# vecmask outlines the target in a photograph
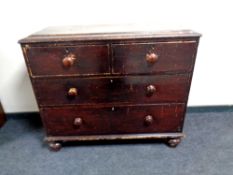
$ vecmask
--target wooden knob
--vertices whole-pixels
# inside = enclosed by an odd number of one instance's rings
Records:
[[[74,54],[70,54],[68,55],[64,58],[63,58],[62,62],[64,67],[71,67],[74,63],[76,59],[76,58]]]
[[[77,88],[70,88],[68,91],[68,96],[73,97],[78,95],[78,91]]]
[[[151,115],[147,115],[144,120],[145,124],[148,125],[152,124],[153,122],[153,117]]]
[[[155,63],[158,59],[158,55],[154,53],[148,53],[150,54],[146,54],[146,61],[149,63]]]
[[[78,118],[80,117],[74,119],[74,125],[78,127],[80,127],[82,124],[83,123],[82,118]]]
[[[147,95],[149,96],[153,95],[156,91],[156,87],[154,85],[151,85],[147,86]]]

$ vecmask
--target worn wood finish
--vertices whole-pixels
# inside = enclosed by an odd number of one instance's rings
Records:
[[[88,74],[103,74],[110,73],[110,65],[108,57],[109,56],[108,45],[81,45],[77,46],[69,47],[62,46],[64,47],[26,47],[26,54],[31,70],[32,76],[45,75],[57,75]],[[76,58],[73,62],[73,64],[69,66],[64,66],[69,63],[65,64],[64,60],[70,53]]]
[[[43,30],[33,34],[19,41],[21,44],[28,43],[42,43],[49,42],[53,43],[62,42],[85,41],[91,41],[96,40],[100,41],[105,40],[114,40],[145,39],[169,38],[170,39],[175,38],[179,39],[186,38],[195,38],[200,37],[200,34],[190,30],[158,30],[156,25],[148,25],[142,24],[144,25],[120,25],[122,26],[116,25],[106,25],[84,26],[77,26],[49,27]]]
[[[181,132],[183,120],[185,104],[178,104],[176,105],[158,105],[136,106],[129,106],[95,107],[74,107],[52,108],[43,108],[41,112],[42,112],[43,119],[48,135],[56,136],[75,135],[112,134],[124,134],[135,133],[174,132]],[[153,119],[149,124],[146,120],[149,114]],[[76,119],[79,119],[79,126],[76,122]]]
[[[56,151],[61,148],[63,141],[78,141],[128,139],[156,139],[161,138],[166,139],[168,145],[175,147],[183,136],[182,129],[194,66],[200,34],[188,30],[178,31],[169,31],[157,32],[145,25],[143,30],[132,26],[122,27],[118,26],[112,27],[106,26],[96,27],[78,26],[80,27],[50,28],[32,35],[19,41],[21,45],[40,111],[43,123],[47,132],[46,140],[52,150]]]
[[[169,42],[143,43],[121,44],[115,44],[112,46],[113,72],[121,74],[139,74],[152,73],[175,72],[190,72],[192,69],[196,51],[197,46],[197,42],[195,41]],[[154,55],[154,60],[150,59],[149,55]]]
[[[175,102],[186,102],[188,94],[190,76],[188,75],[154,76],[137,76],[117,77],[91,78],[90,79],[84,78],[67,78],[63,79],[59,78],[47,79],[37,79],[33,80],[37,99],[38,99],[40,105],[43,106],[71,104],[87,104],[110,103],[152,103]],[[77,88],[77,96],[70,96],[69,92],[71,88]],[[149,86],[153,85],[156,88],[154,92],[151,93]]]
[[[148,139],[152,140],[153,139],[165,139],[163,140],[167,141],[167,145],[174,148],[180,143],[181,139],[185,137],[185,134],[181,133],[154,133],[152,134],[149,133],[145,134],[130,134],[110,135],[95,135],[75,136],[49,136],[44,139],[48,144],[51,150],[54,151],[58,151],[62,148],[62,144],[66,142],[72,141],[76,141],[80,142],[85,141],[104,141],[109,140],[107,141],[124,140],[133,140],[138,139],[136,140]]]
[[[89,141],[114,140],[125,140],[144,139],[170,139],[181,138],[185,138],[185,134],[183,133],[178,132],[176,133],[157,133],[131,134],[119,134],[111,135],[113,134],[103,135],[94,135],[76,136],[49,136],[45,137],[44,141],[51,143],[58,142],[77,141]]]

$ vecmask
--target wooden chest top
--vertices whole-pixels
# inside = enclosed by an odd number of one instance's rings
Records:
[[[93,26],[70,26],[50,27],[35,33],[19,41],[21,43],[28,43],[49,42],[54,41],[58,42],[67,41],[77,41],[100,40],[113,40],[132,39],[136,39],[161,38],[172,38],[195,37],[200,37],[200,34],[191,30],[162,30],[163,31],[158,30],[156,26],[152,25],[97,25]]]

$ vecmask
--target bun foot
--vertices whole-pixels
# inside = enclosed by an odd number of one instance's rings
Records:
[[[167,143],[168,145],[169,146],[174,148],[178,146],[177,145],[181,142],[181,138],[173,138],[169,139]]]
[[[50,144],[49,142],[49,147],[51,151],[55,151],[55,152],[60,150],[62,146],[61,143],[57,142],[51,142]]]

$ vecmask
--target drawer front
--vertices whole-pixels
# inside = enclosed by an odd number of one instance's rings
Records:
[[[130,103],[135,103],[139,104],[146,103],[177,102],[186,102],[188,94],[190,77],[189,75],[169,75],[164,76],[132,76],[105,78],[68,78],[34,79],[33,82],[36,95],[38,101],[40,106],[58,105],[71,104],[85,104],[108,103],[115,103],[119,102]]]
[[[110,72],[108,55],[108,45],[81,45],[73,47],[69,46],[65,47],[32,47],[27,49],[27,54],[28,62],[33,76],[48,75],[69,75],[76,74],[74,75],[85,74],[101,74]]]
[[[197,46],[197,41],[183,41],[181,42],[163,42],[139,44],[136,43],[132,44],[116,44],[112,46],[113,58],[113,73],[124,74],[132,74],[141,73],[139,74],[148,73],[152,73],[175,72],[191,72],[193,67]]]
[[[93,107],[91,108],[78,106],[74,107],[52,108],[41,108],[41,115],[48,135],[54,136],[79,135],[88,135],[111,134],[119,134],[142,133],[167,132],[180,132],[182,129],[185,107],[183,104],[178,104],[174,105],[157,105],[135,106],[126,106],[104,107]]]

